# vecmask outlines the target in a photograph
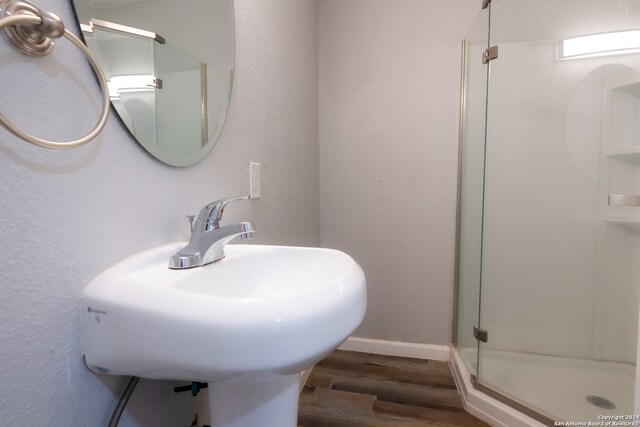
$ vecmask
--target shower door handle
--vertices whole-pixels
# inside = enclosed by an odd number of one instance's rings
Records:
[[[640,195],[630,195],[614,194],[610,194],[608,200],[609,206],[640,206]]]

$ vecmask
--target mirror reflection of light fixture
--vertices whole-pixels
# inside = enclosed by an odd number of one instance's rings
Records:
[[[558,59],[561,60],[579,58],[584,58],[640,52],[640,30],[631,30],[590,35],[570,38],[562,40],[558,42]]]

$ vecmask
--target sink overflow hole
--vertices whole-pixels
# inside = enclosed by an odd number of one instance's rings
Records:
[[[589,403],[599,408],[610,410],[616,409],[616,405],[612,402],[605,398],[599,396],[591,395],[590,395],[586,397],[586,399]]]

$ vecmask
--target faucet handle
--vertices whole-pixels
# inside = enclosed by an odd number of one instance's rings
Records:
[[[244,195],[246,196],[239,196],[221,199],[208,204],[203,208],[201,210],[196,220],[201,222],[206,223],[206,228],[209,229],[211,225],[215,228],[219,227],[219,223],[221,219],[224,212],[224,208],[231,202],[239,200],[247,200],[251,197]]]

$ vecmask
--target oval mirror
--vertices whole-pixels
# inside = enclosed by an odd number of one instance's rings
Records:
[[[234,74],[234,23],[233,0],[73,0],[76,17],[86,44],[98,58],[107,76],[111,101],[122,122],[141,145],[158,160],[173,166],[190,166],[202,160],[210,151],[220,135],[228,110]]]

